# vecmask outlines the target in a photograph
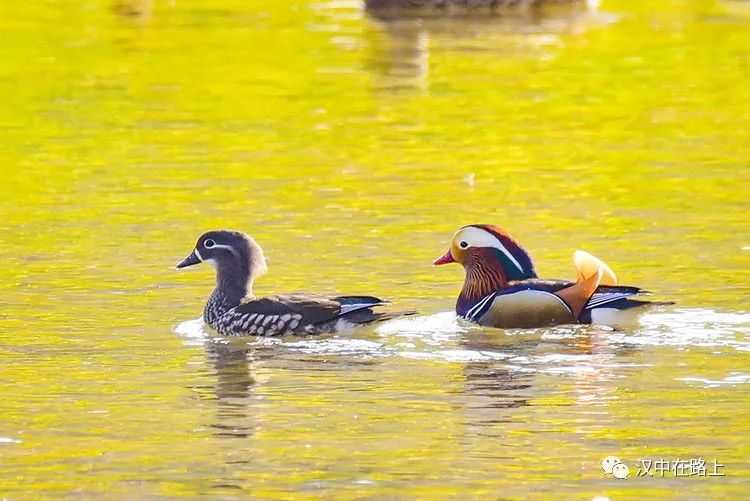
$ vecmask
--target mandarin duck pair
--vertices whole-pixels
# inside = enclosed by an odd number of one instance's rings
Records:
[[[504,328],[529,328],[565,324],[600,324],[617,327],[631,323],[640,307],[655,303],[631,299],[644,291],[637,287],[617,285],[616,276],[606,264],[586,252],[576,251],[573,258],[578,277],[575,281],[538,279],[530,257],[509,234],[497,227],[489,225],[472,225],[461,228],[454,236],[449,250],[435,261],[435,265],[461,263],[465,270],[465,281],[456,305],[456,312],[460,317],[484,326]],[[253,281],[266,271],[266,261],[261,247],[248,235],[234,231],[221,230],[204,233],[198,240],[192,252],[176,266],[180,269],[207,261],[216,267],[216,286],[209,298],[203,312],[204,321],[222,336],[275,336],[287,334],[313,334],[328,333],[410,314],[415,312],[376,312],[375,308],[382,307],[387,301],[371,296],[325,296],[306,294],[277,295],[257,298],[252,293]]]

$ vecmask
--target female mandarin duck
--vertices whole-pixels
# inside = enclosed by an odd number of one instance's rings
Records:
[[[274,336],[291,333],[296,334],[317,334],[388,319],[408,313],[393,314],[372,311],[374,307],[385,305],[386,301],[370,296],[348,296],[328,297],[306,294],[278,295],[255,299],[252,293],[253,281],[266,271],[266,261],[261,247],[248,235],[237,231],[220,230],[206,232],[198,240],[192,253],[177,265],[178,269],[198,264],[204,261],[210,262],[216,269],[217,283],[205,306],[203,315],[204,321],[221,335],[230,336],[256,335],[261,336]]]
[[[575,251],[574,262],[577,273],[577,281],[538,279],[530,256],[508,233],[493,225],[470,225],[460,229],[453,237],[450,248],[443,256],[434,261],[435,266],[456,262],[462,264],[467,275],[456,305],[456,311],[459,316],[486,326],[505,328],[528,328],[571,323],[598,324],[619,327],[630,324],[636,317],[634,309],[653,303],[629,298],[646,292],[637,287],[617,285],[616,276],[606,264],[586,252]]]

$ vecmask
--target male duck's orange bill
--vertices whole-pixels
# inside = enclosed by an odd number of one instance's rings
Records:
[[[444,255],[436,259],[433,263],[435,266],[447,264],[456,262],[452,255],[450,250],[448,250]]]

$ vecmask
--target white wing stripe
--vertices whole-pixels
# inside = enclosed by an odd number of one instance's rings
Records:
[[[585,307],[586,309],[590,309],[601,305],[616,301],[633,295],[633,293],[628,292],[626,293],[600,293],[594,294]]]
[[[342,305],[340,315],[344,315],[351,312],[376,306],[377,306],[383,303],[376,302],[374,303],[366,303],[348,304]]]
[[[494,293],[491,294],[482,299],[469,310],[466,315],[468,318],[472,318],[476,313],[482,309],[485,304],[486,304],[490,297],[492,297]]]
[[[474,316],[477,315],[496,294],[493,292],[481,300],[473,307],[467,312],[466,317],[474,320]]]

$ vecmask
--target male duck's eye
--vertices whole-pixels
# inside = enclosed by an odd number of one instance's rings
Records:
[[[206,248],[211,248],[215,245],[215,241],[211,240],[212,239],[207,239],[206,241],[205,239],[204,246]]]
[[[465,241],[461,241],[459,244],[459,246],[463,249],[467,248],[470,245]]]

